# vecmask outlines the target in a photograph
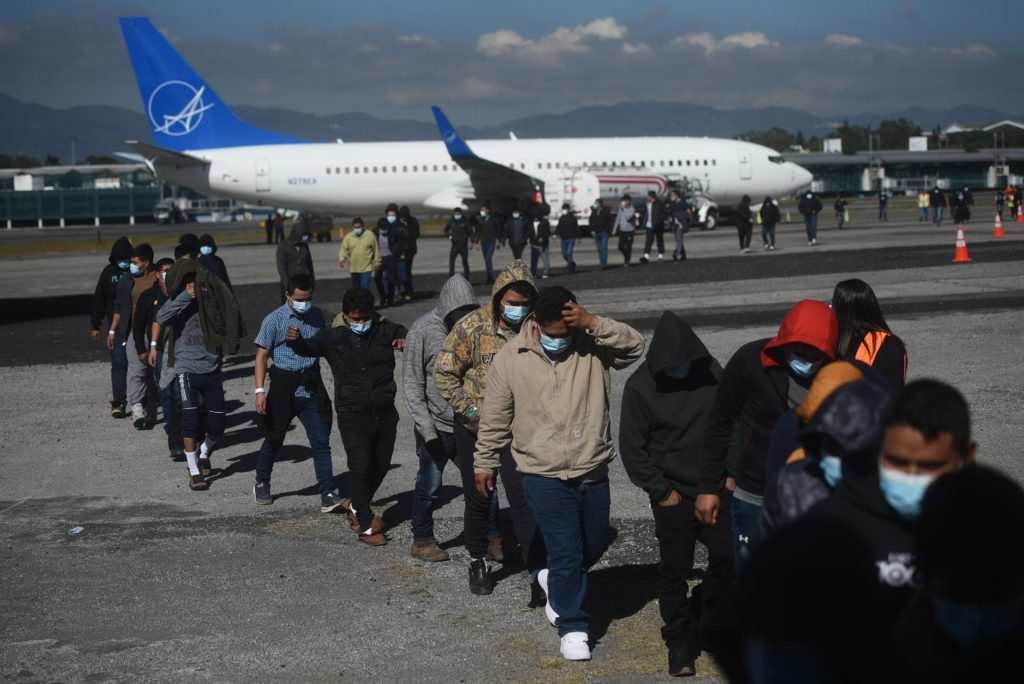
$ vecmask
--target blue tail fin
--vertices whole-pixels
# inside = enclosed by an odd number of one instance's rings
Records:
[[[176,151],[272,144],[299,143],[304,141],[260,129],[240,120],[205,82],[185,61],[145,17],[122,17],[120,24],[156,145]]]

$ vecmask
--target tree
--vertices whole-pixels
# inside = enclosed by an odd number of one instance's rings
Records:
[[[902,117],[896,120],[882,120],[879,126],[878,133],[881,149],[907,149],[908,137],[921,135],[921,127],[906,118]]]
[[[779,127],[774,127],[770,129],[757,131],[749,131],[736,137],[739,139],[745,140],[780,151],[784,151],[790,147],[794,142],[794,137],[787,131]]]
[[[869,148],[869,128],[865,126],[859,126],[850,124],[848,120],[844,119],[841,125],[837,128],[836,132],[842,141],[842,149],[844,154],[851,154]]]
[[[47,154],[44,160],[43,165],[48,166],[55,166],[60,165],[60,159],[56,156],[51,154]]]

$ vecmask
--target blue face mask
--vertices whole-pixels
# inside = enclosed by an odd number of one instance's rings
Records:
[[[571,343],[571,336],[560,338],[552,338],[547,336],[542,332],[540,332],[540,342],[542,347],[549,355],[554,356],[560,355],[568,349]]]
[[[515,219],[519,219],[521,215],[519,212],[513,212],[512,217]]]
[[[118,268],[125,271],[129,270],[132,265],[130,261],[118,261],[117,264]]]
[[[503,317],[510,325],[517,325],[523,321],[529,311],[529,307],[523,306],[503,305]]]
[[[842,479],[842,472],[841,461],[839,457],[833,456],[823,455],[820,461],[820,465],[826,480],[830,487],[835,488]]]
[[[461,214],[455,214],[454,213],[453,218],[456,221],[460,221],[463,219],[463,215]]]
[[[372,320],[367,320],[367,321],[360,323],[352,321],[348,321],[350,329],[357,335],[364,335],[369,332],[372,324]]]
[[[396,216],[392,216],[390,215],[386,217],[389,224],[393,224],[396,222],[397,218]]]
[[[485,211],[480,211],[479,214],[482,217],[486,218],[487,214]]]
[[[354,232],[357,237],[362,236],[365,231],[365,229],[361,227],[360,228],[356,228],[355,227]]]
[[[791,354],[787,362],[790,369],[796,376],[803,378],[809,378],[814,376],[823,363],[822,361],[813,362],[807,361],[801,358]]]
[[[936,479],[936,475],[924,474],[914,475],[886,468],[879,463],[879,478],[880,488],[888,504],[901,515],[907,518],[916,518],[920,513],[922,498],[929,485]]]
[[[143,269],[132,262],[130,265],[130,271],[133,276],[138,276],[143,274]]]
[[[304,234],[301,236],[301,240],[304,242],[308,242],[310,238],[309,234]]]
[[[565,216],[569,214],[568,210],[562,210],[561,213],[562,216]]]
[[[1024,607],[1024,597],[1017,597],[1005,603],[984,607],[951,601],[933,596],[931,600],[936,621],[945,633],[962,647],[969,647],[976,643],[1005,635],[1019,623]]]
[[[672,379],[679,380],[685,379],[689,373],[691,365],[690,363],[684,363],[663,369],[662,373],[667,377]]]
[[[312,306],[312,300],[308,300],[306,301],[292,301],[292,307],[295,312],[300,315],[305,314],[311,310]]]
[[[213,254],[214,250],[212,247],[208,246],[201,246],[200,249],[201,254],[209,256],[209,255]]]

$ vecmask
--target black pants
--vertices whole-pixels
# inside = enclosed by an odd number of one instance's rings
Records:
[[[723,502],[715,526],[706,526],[697,521],[694,514],[694,499],[685,496],[679,505],[666,508],[652,504],[661,561],[659,566],[661,582],[659,605],[663,622],[662,637],[668,647],[687,651],[695,657],[700,652],[700,616],[714,609],[718,600],[732,584],[734,579],[733,543],[731,535],[730,502]],[[699,600],[688,600],[688,585],[686,579],[691,570],[697,540],[708,548],[709,566],[699,592]]]
[[[465,507],[464,529],[465,545],[472,559],[483,558],[486,554],[490,524],[490,499],[477,493],[473,461],[477,437],[456,421],[454,428],[459,468],[463,483]],[[527,569],[532,572],[546,567],[546,549],[532,512],[526,502],[522,484],[522,476],[516,468],[510,452],[506,449],[500,456],[499,478],[503,484],[512,518],[513,526]]]
[[[650,230],[645,230],[646,235],[645,242],[644,254],[649,256],[653,244],[656,240],[657,244],[658,254],[663,255],[665,251],[664,240],[664,229],[655,228]]]
[[[463,273],[467,280],[470,278],[470,270],[468,258],[468,244],[458,244],[453,242],[450,247],[449,262],[449,277],[455,274],[455,265],[457,256],[461,257],[463,268]]]
[[[373,515],[370,505],[373,497],[385,478],[391,463],[399,418],[397,411],[383,414],[343,411],[337,413],[339,430],[345,450],[350,477],[350,487],[351,505],[355,510],[362,530],[370,529]]]
[[[413,285],[413,265],[415,257],[415,254],[407,254],[405,261],[405,281],[403,285],[405,295],[412,296],[414,292]]]
[[[514,259],[521,259],[526,243],[524,242],[520,243],[510,241],[509,245],[513,255]]]
[[[635,234],[634,232],[620,232],[618,238],[618,249],[623,256],[625,264],[629,264],[631,261],[632,247]]]
[[[746,249],[750,247],[752,235],[752,224],[748,222],[744,224],[737,224],[737,230],[740,247],[742,249]]]

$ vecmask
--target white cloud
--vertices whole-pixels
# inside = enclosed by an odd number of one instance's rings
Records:
[[[481,35],[476,46],[478,51],[491,56],[495,56],[511,52],[526,56],[549,56],[565,52],[581,53],[587,51],[588,47],[586,43],[590,40],[623,40],[628,32],[628,28],[611,17],[597,19],[585,25],[578,25],[574,27],[558,27],[551,33],[537,40],[528,39],[511,30],[503,29]]]
[[[692,45],[702,47],[708,56],[713,52],[737,48],[752,49],[763,47],[778,47],[778,43],[769,39],[764,33],[747,31],[729,35],[716,40],[712,34],[707,32],[680,35],[672,41],[672,45]]]
[[[962,48],[954,48],[951,52],[955,55],[963,57],[974,58],[988,59],[996,57],[996,53],[987,46],[979,44],[969,44]]]
[[[652,52],[650,46],[645,43],[632,43],[624,42],[622,46],[622,51],[626,54],[632,55],[641,54],[648,54]]]
[[[863,39],[858,37],[844,34],[830,34],[825,38],[824,42],[828,44],[840,47],[847,47],[863,45],[864,43]]]

